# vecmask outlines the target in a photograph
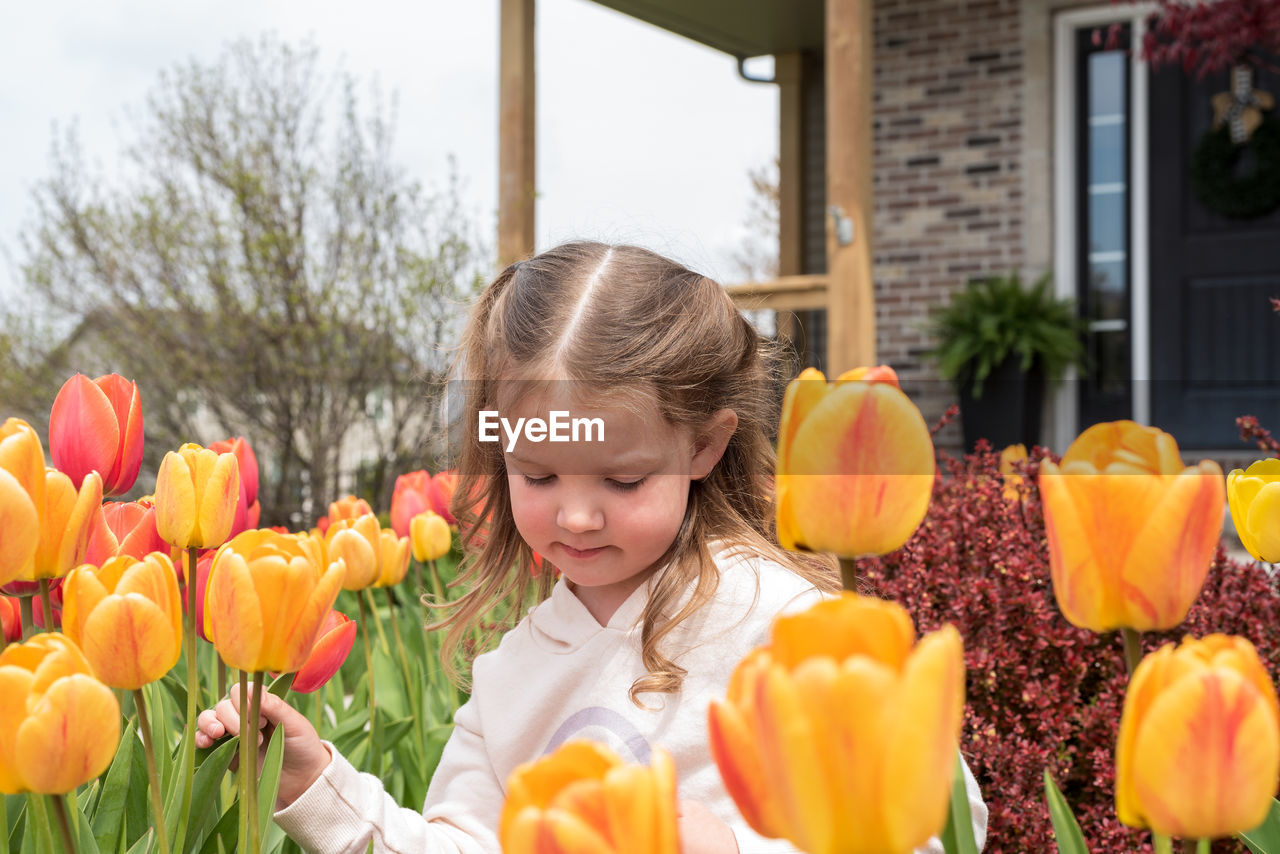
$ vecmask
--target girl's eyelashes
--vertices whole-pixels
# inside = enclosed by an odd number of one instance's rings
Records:
[[[522,476],[527,486],[543,486],[551,484],[556,476],[554,475],[547,475],[535,478],[528,475],[522,475]]]
[[[607,482],[611,488],[617,491],[626,492],[633,491],[637,489],[647,480],[647,476],[631,481],[623,481],[611,478],[607,479]]]

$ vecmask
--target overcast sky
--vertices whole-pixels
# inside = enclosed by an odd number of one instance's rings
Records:
[[[0,289],[11,294],[18,285],[13,263],[18,230],[31,219],[31,186],[50,171],[48,150],[55,126],[77,122],[87,158],[108,169],[131,129],[126,112],[139,107],[161,71],[190,58],[212,61],[229,40],[273,31],[292,43],[312,38],[323,59],[399,95],[398,159],[427,187],[444,184],[450,155],[456,158],[466,206],[491,240],[496,222],[497,120],[497,0],[369,0],[365,2],[230,0],[208,3],[149,0],[56,0],[7,4],[0,33],[0,250]],[[747,171],[771,162],[776,155],[777,87],[741,81],[733,58],[584,0],[537,0],[538,104],[538,247],[577,237],[636,242],[669,254],[720,279],[733,279],[732,252],[742,240],[750,187]]]

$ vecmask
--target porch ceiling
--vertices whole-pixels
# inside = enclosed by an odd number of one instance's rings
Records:
[[[821,49],[824,39],[824,0],[594,0],[600,4],[740,58],[807,49]]]

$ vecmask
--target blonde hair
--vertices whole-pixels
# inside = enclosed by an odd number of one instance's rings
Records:
[[[532,595],[541,602],[555,583],[550,571],[532,576],[533,554],[514,526],[501,445],[478,441],[479,411],[495,409],[501,383],[537,369],[581,384],[598,400],[647,394],[668,423],[698,430],[719,410],[732,409],[738,424],[719,462],[708,476],[691,484],[682,527],[660,561],[669,567],[656,578],[642,616],[641,657],[648,672],[631,686],[631,698],[638,706],[640,692],[678,692],[686,671],[662,652],[662,640],[713,595],[720,576],[708,543],[767,556],[828,591],[839,587],[830,563],[785,551],[775,544],[772,487],[774,452],[770,441],[777,409],[768,346],[714,281],[643,248],[579,242],[564,245],[506,268],[482,294],[469,319],[459,357],[464,375],[466,423],[458,462],[459,480],[453,510],[463,532],[464,562],[457,583],[468,587],[439,626],[446,627],[444,662],[457,682],[453,660],[460,644],[486,613],[503,602],[518,610]],[[692,582],[693,594],[677,611],[676,606]]]

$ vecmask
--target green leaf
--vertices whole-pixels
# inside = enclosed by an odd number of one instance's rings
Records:
[[[1273,800],[1266,819],[1257,827],[1249,831],[1238,834],[1237,838],[1241,840],[1254,854],[1280,854],[1280,801]]]
[[[948,817],[941,839],[946,854],[978,854],[978,849],[974,835],[963,764],[959,753],[957,753],[953,776]]]
[[[189,827],[184,849],[189,852],[197,849],[203,837],[203,829],[217,813],[218,800],[216,794],[238,747],[238,738],[233,737],[225,740],[209,751],[198,751],[198,763],[193,782],[192,805],[188,819]],[[203,759],[199,759],[199,754],[203,754]]]
[[[237,843],[239,800],[232,803],[215,826],[213,832],[207,837],[200,854],[219,854],[220,850],[224,852],[230,852],[235,851]]]
[[[1044,786],[1051,819],[1057,840],[1058,851],[1062,854],[1089,854],[1082,832],[1064,797],[1047,769],[1044,772]]]
[[[77,854],[100,854],[100,848],[97,844],[93,828],[90,823],[89,818],[82,809],[76,808],[75,803],[72,799],[68,797],[68,816],[73,826],[72,831],[77,848]]]
[[[280,732],[272,737],[268,745],[258,781],[258,790],[259,840],[265,842],[273,814],[280,778],[283,756],[284,733]]]
[[[99,849],[114,853],[118,847],[119,839],[124,829],[126,800],[130,788],[133,757],[138,741],[136,733],[136,718],[131,717],[125,724],[115,756],[109,768],[102,788],[93,810],[92,825],[94,838]]]

